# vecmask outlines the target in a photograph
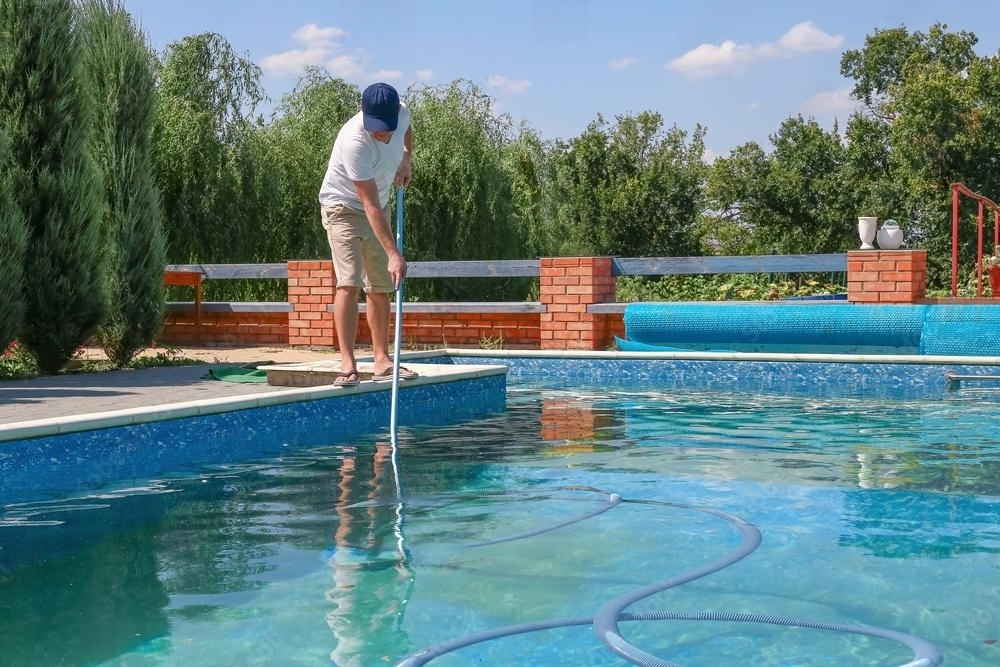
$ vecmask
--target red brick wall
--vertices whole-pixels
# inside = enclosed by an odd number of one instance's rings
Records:
[[[193,305],[190,311],[168,313],[160,339],[162,343],[181,345],[202,344],[206,345],[237,344],[268,345],[288,345],[288,313],[230,313],[203,313],[200,341],[196,341]]]
[[[848,251],[848,301],[858,303],[914,303],[924,299],[926,292],[926,277],[927,271],[926,250],[897,250],[889,251],[877,250],[863,251]]]
[[[521,348],[538,349],[540,313],[464,313],[404,313],[402,327],[402,341],[408,344],[451,346],[480,346],[486,344]],[[370,342],[370,333],[365,325],[358,331]],[[390,319],[390,326],[394,328],[394,315]]]
[[[476,347],[488,344],[510,349],[539,349],[539,313],[464,313],[404,313],[402,332],[403,346]],[[274,313],[245,312],[241,313],[203,313],[201,343],[209,345],[224,344],[270,344],[336,347],[336,336],[332,333],[329,342],[291,342],[289,323],[296,313]],[[167,344],[189,345],[195,343],[194,311],[170,312],[160,342]],[[366,345],[372,341],[363,313],[359,319],[357,344]],[[317,338],[299,333],[298,340]],[[394,316],[390,316],[390,331],[394,331]]]
[[[568,258],[541,258],[540,263],[540,301],[547,309],[541,316],[540,349],[572,349],[595,350],[604,349],[610,345],[607,317],[588,313],[587,306],[595,303],[612,302],[616,300],[615,282],[612,273],[612,259],[608,257],[572,257]]]
[[[588,305],[616,301],[615,284],[610,257],[576,257],[540,259],[540,303],[546,308],[544,313],[406,313],[402,324],[404,346],[480,346],[486,344],[510,348],[599,350],[611,348],[614,336],[624,336],[623,314],[588,314]],[[288,261],[288,299],[292,306],[292,313],[203,313],[202,344],[283,344],[335,348],[337,341],[331,309],[335,290],[335,278],[331,261]],[[848,251],[848,300],[854,302],[893,303],[913,303],[924,299],[926,286],[926,252],[921,250],[873,251]],[[188,344],[195,342],[193,311],[169,314],[162,336],[163,343]],[[363,316],[359,320],[358,344],[370,344],[370,334]]]
[[[293,307],[293,312],[288,315],[288,344],[307,346],[334,346],[336,342],[333,313],[328,311],[327,305],[332,304],[335,290],[335,277],[332,261],[288,261],[288,299]]]
[[[614,341],[615,336],[624,339],[625,335],[624,317],[622,313],[616,313],[602,316],[604,321],[605,338],[607,343],[605,347],[611,347]]]
[[[601,350],[611,346],[615,335],[625,336],[622,314],[589,314],[587,305],[616,301],[611,257],[580,257],[541,259],[540,302],[547,308],[545,313],[466,312],[406,313],[403,320],[402,337],[404,345],[453,346],[457,347],[491,345],[507,348]],[[291,313],[203,313],[202,343],[282,344],[321,347],[336,347],[337,341],[331,308],[336,287],[332,261],[288,261],[288,300],[292,307]],[[162,339],[164,343],[189,344],[195,341],[193,311],[170,314]],[[359,319],[358,344],[371,344],[370,332],[363,316]]]

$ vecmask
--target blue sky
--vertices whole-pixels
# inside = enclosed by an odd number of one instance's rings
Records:
[[[276,101],[291,88],[304,65],[315,64],[362,87],[376,80],[388,81],[402,91],[412,84],[445,84],[462,77],[476,83],[496,101],[498,110],[530,125],[546,139],[575,137],[599,114],[612,121],[616,116],[656,110],[666,123],[690,131],[699,123],[707,128],[708,157],[722,154],[751,139],[770,149],[768,138],[788,116],[813,117],[830,129],[836,117],[845,122],[854,106],[849,97],[850,82],[839,74],[840,57],[845,49],[860,48],[869,32],[901,26],[925,32],[935,22],[946,23],[951,31],[968,30],[979,36],[978,54],[994,55],[1000,47],[1000,33],[986,29],[1000,20],[1000,3],[993,0],[840,0],[836,2],[752,0],[356,0],[123,0],[158,51],[184,36],[217,31],[239,52],[263,67],[266,93]]]

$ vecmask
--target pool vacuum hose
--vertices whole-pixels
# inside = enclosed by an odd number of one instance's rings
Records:
[[[631,663],[643,667],[681,667],[676,664],[645,652],[627,641],[620,633],[619,622],[677,620],[745,622],[858,634],[894,641],[913,650],[914,658],[900,667],[937,667],[943,659],[942,653],[934,644],[915,636],[889,629],[857,624],[842,624],[780,616],[734,612],[695,612],[671,611],[625,612],[627,607],[640,600],[719,571],[741,560],[757,549],[761,542],[761,531],[737,516],[711,508],[659,501],[623,499],[620,495],[589,487],[568,487],[560,490],[588,491],[600,493],[607,500],[596,510],[546,527],[468,546],[481,547],[542,534],[596,516],[624,503],[651,504],[693,510],[713,515],[733,525],[742,535],[741,543],[718,560],[672,578],[646,586],[607,602],[592,616],[548,620],[502,627],[468,635],[425,648],[404,658],[396,667],[419,667],[442,655],[473,645],[511,636],[568,627],[591,625],[593,631],[608,648]],[[538,499],[543,496],[506,493],[466,497],[470,500],[496,498]]]

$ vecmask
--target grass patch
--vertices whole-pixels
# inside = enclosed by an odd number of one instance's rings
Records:
[[[70,360],[59,374],[89,373],[128,369],[142,369],[162,367],[197,365],[205,364],[203,360],[189,358],[182,356],[181,349],[167,348],[154,354],[134,357],[125,367],[117,368],[108,360],[84,359],[77,356]],[[27,349],[14,341],[0,356],[0,381],[5,380],[31,379],[44,376],[34,358]]]

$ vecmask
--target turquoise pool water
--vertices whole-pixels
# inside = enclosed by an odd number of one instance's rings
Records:
[[[4,506],[0,537],[0,663],[7,665],[393,665],[429,647],[507,626],[592,615],[608,601],[715,561],[740,545],[740,533],[717,513],[730,514],[760,530],[760,547],[729,567],[637,602],[629,611],[739,612],[888,628],[922,638],[942,650],[946,666],[1000,664],[1000,435],[995,428],[1000,389],[985,387],[950,392],[905,390],[780,391],[757,379],[732,387],[677,387],[636,379],[587,385],[524,375],[509,384],[507,405],[454,423],[408,427],[401,432],[399,452],[367,433],[308,440],[270,454],[117,480],[94,489]],[[679,665],[902,665],[913,653],[893,640],[828,631],[736,622],[672,620],[622,623],[623,635],[643,650]],[[441,655],[431,665],[626,665],[587,626],[574,626],[502,638]],[[233,446],[246,434],[234,429]]]

